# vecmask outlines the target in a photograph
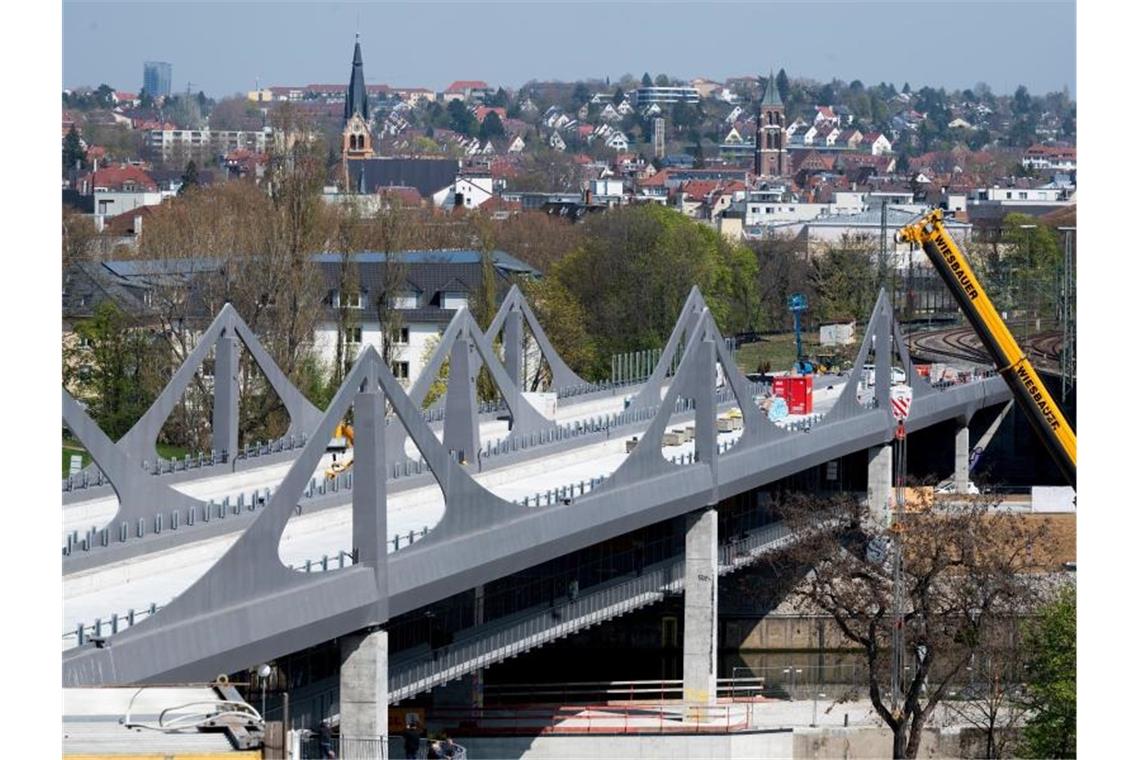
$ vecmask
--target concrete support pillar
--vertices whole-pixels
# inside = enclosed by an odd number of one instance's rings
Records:
[[[526,390],[523,386],[523,344],[522,315],[519,309],[513,307],[507,314],[504,322],[503,337],[505,368],[512,382],[522,390]]]
[[[890,516],[893,491],[893,451],[891,442],[869,448],[868,455],[867,497],[871,517],[880,524],[886,524]]]
[[[216,341],[215,354],[213,422],[212,447],[218,451],[227,450],[231,463],[236,453],[238,445],[239,404],[239,341],[230,328]]]
[[[450,365],[445,402],[444,448],[457,453],[463,462],[475,462],[479,444],[476,395],[476,382],[474,370],[477,365],[472,355],[473,347],[467,337],[460,337],[454,342],[450,356]]]
[[[388,632],[377,627],[372,630],[351,634],[341,638],[340,709],[341,758],[368,758],[381,757],[381,746],[386,753],[386,740],[380,740],[388,735]]]
[[[716,702],[718,612],[717,593],[718,536],[717,511],[714,506],[688,513],[686,520],[683,667],[683,699],[687,704],[712,705]]]
[[[957,428],[955,434],[954,469],[953,481],[955,492],[961,494],[968,493],[970,452],[970,439],[968,421],[960,418],[957,422]]]

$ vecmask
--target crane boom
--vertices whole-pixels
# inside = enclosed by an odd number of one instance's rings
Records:
[[[935,209],[899,231],[898,239],[921,246],[944,281],[980,338],[1019,405],[1069,483],[1076,487],[1076,435],[988,297],[965,257],[945,228],[941,209]]]

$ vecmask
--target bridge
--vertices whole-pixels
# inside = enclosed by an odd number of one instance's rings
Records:
[[[339,688],[342,736],[385,735],[387,705],[684,589],[684,695],[687,702],[711,702],[716,696],[716,578],[795,538],[777,523],[718,536],[717,505],[840,457],[867,452],[867,491],[873,514],[884,515],[890,501],[894,423],[888,408],[892,366],[902,366],[914,391],[908,431],[954,421],[955,479],[964,488],[968,472],[968,421],[976,411],[1011,399],[1005,383],[991,371],[959,384],[933,386],[916,374],[885,293],[880,293],[850,376],[822,382],[817,414],[774,424],[753,400],[762,389],[741,375],[699,291],[692,290],[656,366],[644,382],[623,385],[587,384],[561,361],[521,293],[513,288],[485,333],[464,310],[457,313],[419,381],[406,393],[373,347],[364,349],[326,411],[319,411],[292,387],[233,308],[224,308],[145,416],[118,442],[111,441],[64,390],[64,422],[91,453],[97,469],[65,482],[64,584],[66,632],[62,659],[65,687],[203,681],[338,639],[341,653]],[[659,554],[632,573],[590,586],[558,602],[485,622],[478,618],[441,652],[424,646],[388,657],[388,625],[394,618],[568,554],[674,518],[685,520],[684,551]],[[213,451],[175,463],[160,463],[153,447],[162,424],[211,350],[215,352]],[[244,345],[290,413],[290,426],[284,439],[239,450],[237,428],[239,345]],[[523,398],[524,325],[546,363],[561,406],[552,420]],[[351,409],[355,432],[352,470],[331,481],[321,477],[333,431]],[[485,365],[501,398],[496,406],[476,403],[476,377]],[[449,363],[446,394],[433,408],[422,409],[428,388],[446,359]],[[863,383],[859,369],[873,363],[874,384]]]

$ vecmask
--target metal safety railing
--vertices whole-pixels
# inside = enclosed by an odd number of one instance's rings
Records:
[[[511,736],[600,734],[604,735],[717,734],[745,730],[752,724],[753,703],[691,703],[670,701],[646,701],[635,704],[530,705],[475,708],[432,708],[431,719],[447,726],[461,726],[464,736]],[[680,694],[680,686],[664,690]]]
[[[430,660],[422,660],[423,654],[417,651],[406,656],[394,655],[390,667],[389,691],[393,701],[405,699],[472,671],[495,663],[660,600],[668,593],[683,588],[684,560],[682,555],[647,566],[639,573],[624,576],[584,589],[574,597],[559,603],[541,604],[459,633],[453,643],[432,651]],[[781,523],[774,523],[734,538],[720,548],[719,571],[723,574],[753,561],[764,553],[777,549],[793,539],[790,530]]]

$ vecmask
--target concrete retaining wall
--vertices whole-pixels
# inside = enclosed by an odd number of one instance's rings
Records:
[[[792,758],[793,733],[789,730],[724,734],[688,735],[545,735],[534,737],[454,737],[457,743],[467,748],[468,756],[472,760],[483,758],[573,760],[589,757],[658,760],[665,758]]]

